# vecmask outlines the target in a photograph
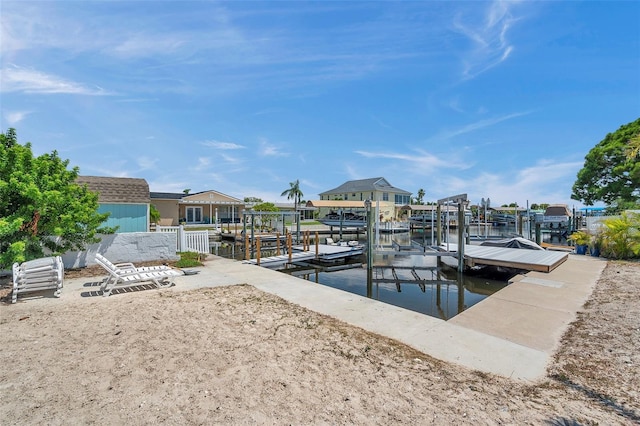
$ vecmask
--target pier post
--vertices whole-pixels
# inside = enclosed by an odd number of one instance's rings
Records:
[[[461,273],[464,271],[464,247],[466,242],[465,235],[465,218],[464,203],[462,199],[457,200],[458,214],[458,272]]]
[[[442,224],[441,205],[439,204],[438,203],[436,211],[437,217],[436,219],[437,223],[436,245],[437,246],[439,247],[442,243]]]
[[[256,257],[257,263],[256,261],[257,266],[260,266],[261,252],[261,246],[260,239],[259,235],[256,239]]]
[[[315,233],[315,247],[316,259],[320,258],[319,257],[319,234],[317,230]],[[317,277],[317,272],[316,275]]]
[[[364,203],[366,208],[367,244],[367,297],[372,297],[372,287],[373,279],[372,281],[373,259],[373,249],[372,251],[373,243],[373,228],[372,217],[371,200],[367,199]]]

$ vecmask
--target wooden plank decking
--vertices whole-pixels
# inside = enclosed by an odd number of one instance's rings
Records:
[[[556,251],[519,249],[498,247],[471,245],[465,245],[464,250],[465,262],[467,266],[472,267],[478,265],[488,265],[522,269],[531,271],[550,272],[567,260],[569,253]],[[457,252],[457,244],[449,244],[449,250],[453,252]]]
[[[293,246],[294,251],[291,255],[291,262],[297,262],[315,259],[326,262],[353,256],[362,255],[364,248],[361,246],[354,247],[350,246],[318,244],[318,254],[316,257],[315,246],[311,245],[308,251],[303,251],[303,246]],[[283,255],[266,257],[260,259],[260,266],[271,268],[276,268],[281,267],[290,262],[288,253]],[[257,265],[257,259],[243,260],[243,263]]]

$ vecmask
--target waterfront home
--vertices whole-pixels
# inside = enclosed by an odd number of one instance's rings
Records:
[[[225,223],[239,223],[242,218],[242,214],[245,209],[245,201],[213,190],[209,190],[190,194],[180,193],[150,192],[151,203],[156,207],[160,214],[159,225],[174,226],[181,224],[193,225],[200,224]]]
[[[363,202],[371,199],[373,207],[378,210],[379,220],[386,221],[396,220],[401,207],[410,203],[411,193],[393,186],[384,177],[378,177],[366,179],[348,181],[337,187],[319,194],[321,203],[311,203],[319,209],[319,216],[323,217],[340,206],[329,206],[326,202],[335,201]]]

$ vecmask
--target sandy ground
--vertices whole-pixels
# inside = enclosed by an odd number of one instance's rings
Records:
[[[0,383],[0,423],[5,424],[353,424],[483,424],[620,425],[640,424],[640,263],[609,262],[591,298],[567,332],[545,379],[535,384],[513,381],[437,361],[404,345],[300,307],[246,285],[190,291],[156,290],[81,300],[50,299],[50,303],[22,303],[0,306],[0,330],[2,337]]]

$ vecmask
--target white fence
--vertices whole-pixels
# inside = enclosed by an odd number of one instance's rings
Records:
[[[156,225],[156,232],[169,233],[175,233],[177,236],[176,240],[177,242],[176,252],[182,252],[191,251],[208,254],[210,249],[209,246],[209,234],[207,230],[193,231],[185,231],[183,226],[162,226]]]

